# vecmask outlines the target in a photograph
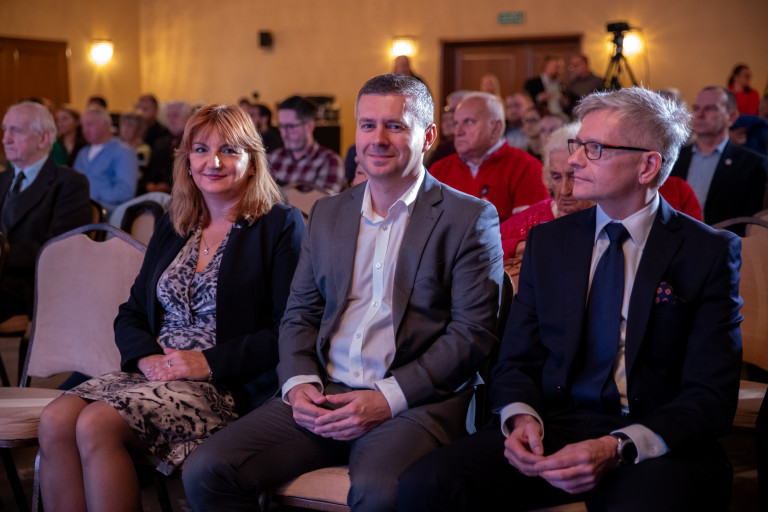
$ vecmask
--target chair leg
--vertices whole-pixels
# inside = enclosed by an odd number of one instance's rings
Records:
[[[39,512],[42,508],[42,504],[40,490],[39,468],[40,462],[40,457],[39,450],[35,457],[34,468],[33,486],[32,495],[32,501],[31,512]]]
[[[1,356],[0,358],[0,381],[4,387],[9,387],[10,385],[10,381],[3,362]]]
[[[162,512],[173,512],[173,510],[167,489],[166,482],[166,477],[162,474],[156,471],[153,471],[153,477],[157,493],[157,498]]]
[[[26,334],[21,337],[19,348],[18,369],[18,385],[21,386],[22,375],[26,361],[27,352],[28,352],[29,339]]]
[[[10,449],[6,448],[1,448],[0,453],[7,476],[12,489],[19,512],[29,512],[29,508],[24,493],[13,459]]]

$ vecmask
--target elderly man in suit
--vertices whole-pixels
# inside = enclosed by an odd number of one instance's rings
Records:
[[[768,174],[768,162],[765,157],[749,149],[733,144],[728,138],[729,130],[738,117],[735,94],[726,88],[718,86],[709,86],[700,91],[693,106],[693,124],[696,140],[693,144],[683,147],[671,174],[687,181],[694,191],[702,208],[704,221],[709,225],[740,216],[750,216],[762,209]]]
[[[195,510],[254,510],[258,493],[310,470],[349,462],[352,487],[347,500],[353,511],[394,510],[399,473],[421,455],[466,433],[465,421],[477,371],[497,344],[495,334],[503,270],[497,214],[493,205],[444,186],[424,171],[423,156],[435,140],[434,104],[425,85],[412,77],[394,74],[372,78],[361,88],[356,105],[356,144],[358,159],[369,177],[366,183],[318,202],[311,213],[280,334],[280,362],[277,370],[283,394],[209,439],[191,455],[184,468],[185,488]]]
[[[574,196],[593,199],[598,205],[535,227],[529,232],[516,295],[491,380],[491,402],[499,420],[474,435],[427,455],[404,473],[400,480],[401,510],[525,510],[574,499],[586,500],[589,510],[728,510],[732,471],[718,440],[730,427],[737,404],[741,350],[739,281],[740,239],[730,232],[717,231],[674,210],[657,194],[687,136],[689,115],[683,107],[648,90],[635,88],[591,94],[575,108],[582,123],[576,139],[569,140],[570,163],[574,170]]]
[[[56,138],[56,127],[53,117],[43,105],[31,102],[22,102],[9,108],[2,121],[4,151],[11,166],[0,174],[0,230],[8,240],[10,248],[0,286],[0,321],[18,314],[31,314],[34,291],[34,272],[37,254],[44,243],[55,236],[89,222],[90,218],[89,184],[84,176],[70,169],[56,165],[48,155]]]

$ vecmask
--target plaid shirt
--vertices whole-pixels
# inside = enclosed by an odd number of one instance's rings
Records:
[[[272,169],[272,176],[282,184],[287,184],[297,182],[307,182],[336,192],[340,192],[345,182],[344,166],[341,158],[333,151],[314,142],[310,150],[298,160],[294,159],[290,151],[283,148],[277,149],[267,156]]]

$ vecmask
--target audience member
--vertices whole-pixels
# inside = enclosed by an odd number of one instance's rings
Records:
[[[440,116],[440,134],[439,141],[427,155],[425,159],[425,165],[427,169],[431,169],[432,165],[436,162],[456,152],[454,145],[454,116],[455,110],[462,99],[469,91],[465,90],[459,90],[451,92],[446,98],[446,105],[443,109]]]
[[[42,105],[31,102],[23,102],[9,107],[2,121],[4,151],[9,164],[8,169],[0,174],[0,230],[8,239],[9,249],[0,285],[0,321],[19,314],[32,315],[35,269],[37,254],[44,243],[54,237],[90,221],[89,187],[86,178],[73,170],[56,165],[49,155],[56,136],[56,127],[50,112]]]
[[[760,98],[758,92],[750,86],[751,78],[751,69],[745,64],[737,64],[732,71],[728,79],[728,89],[733,92],[736,98],[737,110],[740,114],[753,115],[758,115]]]
[[[339,192],[345,184],[344,168],[340,157],[332,150],[319,145],[312,136],[315,126],[315,106],[308,100],[299,96],[292,96],[280,103],[278,109],[279,128],[284,147],[274,151],[268,156],[273,176],[281,185],[299,182],[311,183],[334,192]]]
[[[158,141],[153,149],[149,164],[139,185],[139,193],[152,192],[170,192],[172,184],[172,178],[175,152],[181,143],[186,123],[192,115],[192,110],[189,104],[181,101],[175,101],[167,104],[165,108],[168,133]]]
[[[99,202],[110,212],[121,203],[133,197],[136,191],[138,175],[138,160],[135,152],[112,135],[110,115],[99,107],[85,111],[81,117],[83,133],[88,145],[80,151],[74,163],[74,168],[85,175],[89,180],[91,198]]]
[[[762,209],[768,171],[767,159],[752,151],[736,145],[729,141],[728,130],[738,116],[735,98],[732,92],[720,86],[710,86],[700,91],[693,106],[693,128],[696,134],[696,141],[691,145],[683,147],[672,171],[672,175],[686,180],[694,191],[703,211],[704,222],[710,225],[739,216],[750,216]]]
[[[410,60],[408,56],[404,55],[401,55],[396,57],[394,61],[394,65],[392,73],[397,74],[401,74],[406,76],[410,76],[424,83],[425,83],[423,79],[419,76],[412,70]]]
[[[145,119],[145,131],[143,134],[143,138],[150,148],[154,149],[160,139],[170,134],[166,127],[159,123],[158,118],[158,114],[159,106],[157,98],[151,94],[146,94],[139,97],[136,107],[143,115]]]
[[[676,210],[686,214],[699,221],[703,221],[702,211],[695,194],[693,190],[684,179],[674,176],[669,176],[659,188],[659,194]]]
[[[501,419],[467,438],[432,453],[408,469],[399,480],[399,511],[496,510],[513,502],[517,509],[538,508],[559,501],[585,500],[589,510],[658,511],[702,510],[728,511],[733,471],[717,439],[729,431],[737,403],[741,354],[739,279],[740,239],[731,233],[715,230],[674,211],[657,193],[658,184],[667,176],[689,129],[687,109],[648,90],[633,88],[590,94],[575,109],[582,122],[578,137],[569,141],[570,163],[575,172],[574,197],[596,200],[597,206],[534,227],[528,235],[519,282],[496,365],[491,376],[491,406]]]
[[[506,219],[516,211],[548,197],[548,192],[542,181],[541,163],[523,151],[510,147],[502,137],[504,122],[504,109],[498,98],[487,93],[472,92],[465,95],[455,112],[455,128],[454,143],[457,153],[436,162],[430,170],[431,174],[441,182],[468,194],[490,201],[496,208],[501,221]]]
[[[132,111],[121,114],[119,128],[119,139],[127,146],[133,149],[136,154],[140,171],[144,172],[150,160],[152,149],[146,141],[142,137],[146,129],[146,119],[140,111]]]
[[[525,151],[536,158],[541,161],[542,157],[541,129],[540,125],[541,119],[541,115],[539,111],[536,107],[531,107],[524,112],[522,121],[523,125],[523,132],[528,140],[528,143]]]
[[[510,217],[500,225],[503,252],[505,260],[512,258],[519,258],[516,266],[519,271],[519,261],[522,257],[528,231],[534,226],[592,206],[594,202],[588,199],[581,199],[573,197],[574,179],[574,170],[568,162],[568,139],[576,138],[580,123],[572,123],[555,130],[544,146],[544,160],[542,173],[544,185],[552,192],[552,198],[547,198]]]
[[[506,125],[504,136],[508,144],[512,147],[526,151],[529,143],[528,139],[523,130],[523,116],[525,111],[533,106],[532,102],[528,96],[522,93],[517,93],[506,97],[505,101]]]
[[[283,147],[283,145],[279,130],[272,125],[272,111],[265,105],[257,103],[248,107],[248,112],[256,125],[256,127],[262,137],[265,148],[268,154],[277,149]]]
[[[542,117],[539,123],[539,144],[543,151],[552,133],[564,126],[565,122],[563,116],[547,115]]]
[[[491,73],[487,73],[482,75],[480,80],[479,89],[480,92],[485,92],[496,96],[503,99],[501,88],[500,80],[495,74]]]
[[[56,124],[58,135],[53,147],[51,155],[54,159],[55,163],[72,167],[79,150],[87,144],[83,135],[80,123],[80,113],[73,108],[64,106],[58,109],[55,114]]]
[[[600,91],[604,89],[604,79],[594,74],[590,68],[587,56],[580,54],[571,56],[569,68],[570,74],[570,80],[564,91],[564,103],[566,112],[569,116],[574,107],[580,99],[596,91]]]
[[[280,204],[280,193],[270,177],[261,140],[241,108],[210,105],[197,112],[188,125],[174,167],[175,182],[169,214],[160,220],[129,298],[120,308],[115,323],[115,339],[121,354],[122,370],[89,380],[52,402],[42,413],[39,432],[41,489],[45,510],[141,510],[138,482],[131,455],[150,454],[160,461],[156,469],[169,475],[203,440],[276,391],[277,329],[289,292],[289,284],[297,261],[305,222],[297,209]]]
[[[545,107],[550,114],[562,114],[563,112],[561,101],[563,97],[563,85],[561,80],[564,64],[562,58],[552,55],[545,56],[542,72],[540,76],[532,78],[526,81],[524,88],[537,106]]]
[[[86,103],[86,110],[94,108],[100,108],[108,111],[108,104],[106,99],[101,96],[95,95],[89,97]]]
[[[395,74],[372,78],[359,92],[356,108],[356,144],[361,164],[370,177],[365,183],[315,203],[280,332],[280,361],[277,369],[283,394],[205,441],[188,459],[183,472],[186,493],[196,511],[258,509],[258,493],[318,467],[349,463],[351,482],[348,503],[353,511],[395,509],[398,474],[419,456],[464,434],[474,375],[498,341],[493,337],[503,272],[496,214],[492,206],[443,186],[423,170],[422,158],[436,138],[433,99],[421,81]]]

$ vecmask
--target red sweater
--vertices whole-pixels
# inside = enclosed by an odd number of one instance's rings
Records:
[[[501,222],[511,216],[514,208],[531,205],[551,196],[542,180],[542,167],[538,160],[524,151],[510,147],[506,142],[482,164],[477,175],[474,179],[468,167],[460,158],[458,154],[452,154],[435,162],[429,171],[436,179],[449,186],[476,197],[485,199],[495,205]]]

